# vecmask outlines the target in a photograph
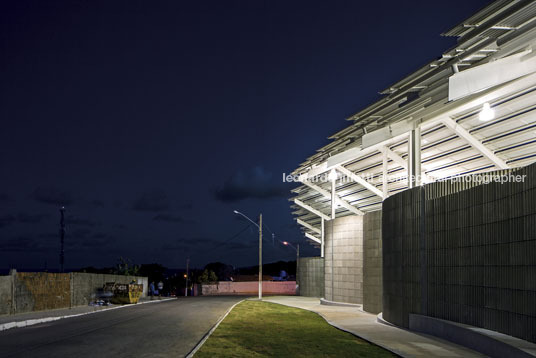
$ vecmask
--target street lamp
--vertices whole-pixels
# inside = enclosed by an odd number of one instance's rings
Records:
[[[292,247],[296,252],[297,256],[296,265],[296,284],[299,285],[298,277],[299,261],[299,244],[295,244],[297,245],[296,247],[290,243],[286,241],[282,241],[283,245]]]
[[[259,224],[256,223],[248,217],[242,213],[234,209],[234,213],[240,215],[246,219],[259,228],[259,279],[258,296],[259,300],[262,300],[262,214],[263,213],[259,214]]]

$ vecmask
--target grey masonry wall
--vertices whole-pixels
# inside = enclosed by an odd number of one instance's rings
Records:
[[[324,297],[324,259],[320,257],[300,257],[299,260],[298,278],[299,288],[299,293],[301,296],[314,297]]]
[[[324,288],[325,294],[325,298],[332,301],[363,304],[363,216],[352,215],[335,219],[327,222],[325,226],[325,283]]]
[[[127,276],[122,275],[100,274],[83,273],[73,272],[71,275],[71,287],[72,291],[71,298],[71,306],[85,305],[89,304],[94,298],[95,293],[98,289],[103,287],[104,284],[108,282],[125,283],[129,283],[133,281],[136,283],[143,284],[143,292],[142,297],[147,296],[148,281],[147,277]]]
[[[33,273],[13,271],[10,275],[0,277],[0,314],[10,314],[78,306],[87,304],[94,300],[96,291],[108,282],[125,283],[135,282],[143,284],[143,296],[147,296],[147,277],[79,273],[51,273],[41,272]]]
[[[7,314],[11,313],[12,297],[12,281],[11,276],[0,276],[0,315]]]
[[[381,230],[382,222],[382,211],[378,211],[366,213],[363,218],[364,255],[363,256],[363,310],[373,313],[378,313],[382,311],[382,293],[383,289],[382,274],[382,234]]]
[[[489,329],[536,343],[536,164],[511,173],[527,176],[524,182],[494,182],[477,185],[455,185],[451,182],[437,182],[401,192],[385,200],[383,204],[382,230],[383,238],[383,280],[384,286],[383,317],[388,321],[404,327],[409,327],[409,313],[418,314]]]

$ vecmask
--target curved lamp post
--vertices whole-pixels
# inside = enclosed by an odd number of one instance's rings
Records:
[[[234,213],[240,215],[246,219],[259,228],[259,279],[258,296],[259,300],[262,300],[262,214],[263,213],[259,214],[259,224],[256,223],[248,217],[242,213],[234,209]]]
[[[296,265],[296,284],[299,285],[298,277],[299,261],[299,244],[296,244],[296,247],[290,243],[286,241],[283,241],[282,243],[283,245],[292,247],[296,252],[297,256]]]

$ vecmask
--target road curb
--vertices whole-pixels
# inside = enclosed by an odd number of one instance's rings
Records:
[[[187,358],[192,358],[195,354],[203,345],[206,341],[217,328],[220,324],[234,308],[237,305],[245,301],[247,299],[244,299],[236,303],[227,310],[227,311],[217,322],[205,335],[186,357]]]
[[[0,332],[6,330],[14,328],[21,328],[37,324],[55,321],[62,319],[77,317],[92,314],[103,312],[111,310],[124,308],[129,307],[134,307],[138,305],[150,303],[158,303],[172,300],[176,300],[176,298],[170,298],[166,299],[158,300],[153,300],[141,302],[135,305],[124,305],[98,310],[76,314],[71,315],[57,316],[48,317],[36,319],[30,319],[22,321],[17,321],[0,324]]]

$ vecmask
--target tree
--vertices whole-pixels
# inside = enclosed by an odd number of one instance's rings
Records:
[[[198,283],[205,284],[218,282],[218,278],[214,272],[215,271],[205,269],[202,274],[198,277]]]
[[[215,273],[218,278],[219,281],[230,281],[233,276],[234,278],[234,270],[233,266],[229,265],[219,262],[214,262],[206,265],[205,268],[206,269]]]
[[[116,274],[123,275],[127,275],[136,276],[139,274],[140,266],[138,265],[134,265],[130,259],[124,259],[123,257],[119,257],[119,262],[116,267],[115,272]]]

